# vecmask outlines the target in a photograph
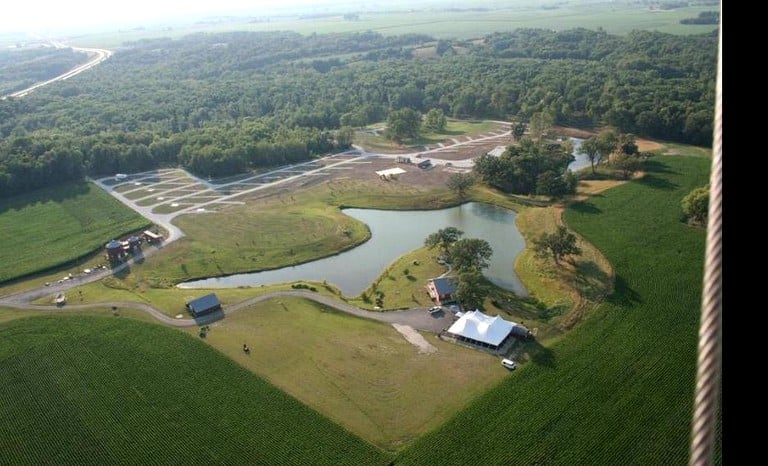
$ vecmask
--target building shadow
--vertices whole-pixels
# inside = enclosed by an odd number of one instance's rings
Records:
[[[124,279],[130,275],[131,271],[130,265],[127,263],[123,263],[121,264],[117,264],[112,267],[113,271],[113,277],[120,279]]]
[[[203,326],[208,324],[213,323],[222,319],[226,316],[222,309],[216,311],[196,317],[192,318],[198,326]]]

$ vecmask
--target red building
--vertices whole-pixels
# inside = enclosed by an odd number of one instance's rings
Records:
[[[455,277],[442,277],[428,280],[427,289],[430,296],[435,302],[437,305],[441,305],[455,301],[453,295],[456,291],[458,283],[458,279]]]

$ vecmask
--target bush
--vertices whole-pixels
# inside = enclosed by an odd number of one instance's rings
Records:
[[[685,216],[689,223],[700,224],[706,224],[708,215],[709,191],[709,184],[702,187],[696,188],[683,198],[682,202],[682,206]]]

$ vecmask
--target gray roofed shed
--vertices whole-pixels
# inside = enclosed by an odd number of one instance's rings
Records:
[[[198,317],[202,315],[221,310],[221,304],[216,294],[214,292],[198,298],[187,303],[186,306],[190,311],[194,317]]]

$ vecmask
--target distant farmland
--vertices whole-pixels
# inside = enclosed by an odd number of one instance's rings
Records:
[[[435,464],[683,464],[687,463],[693,396],[705,232],[680,223],[682,196],[708,181],[709,158],[692,157],[661,157],[650,160],[646,177],[614,189],[566,209],[565,221],[599,248],[616,268],[615,292],[564,340],[522,368],[443,427],[421,439],[401,457],[399,463],[424,465]]]
[[[80,317],[60,316],[23,318],[0,325],[0,444],[3,464],[197,464],[368,465],[387,464],[391,458],[305,406],[192,337],[181,332],[120,317]]]
[[[388,35],[396,35],[413,33],[430,35],[436,38],[467,39],[478,38],[492,32],[507,32],[522,28],[540,28],[562,30],[581,27],[591,29],[601,28],[610,34],[626,34],[633,30],[644,30],[678,34],[699,34],[715,30],[717,25],[685,25],[678,23],[681,19],[694,17],[703,11],[712,10],[713,6],[692,6],[667,10],[652,10],[645,4],[577,2],[562,2],[558,5],[542,5],[539,0],[516,2],[503,8],[464,10],[439,7],[419,9],[413,2],[406,3],[406,7],[397,9],[390,4],[391,12],[379,7],[374,11],[361,11],[357,21],[345,20],[342,14],[307,17],[283,15],[256,22],[252,17],[231,18],[227,21],[201,22],[171,28],[159,26],[99,34],[84,35],[71,39],[72,43],[83,46],[118,47],[124,42],[154,37],[178,37],[197,32],[213,33],[237,30],[258,31],[294,31],[304,34],[316,34],[373,31]]]
[[[129,232],[137,230],[149,225],[148,221],[123,205],[93,184],[84,182],[58,186],[0,200],[0,229],[2,240],[0,251],[0,283],[33,273],[77,259],[96,250],[112,239]]]

